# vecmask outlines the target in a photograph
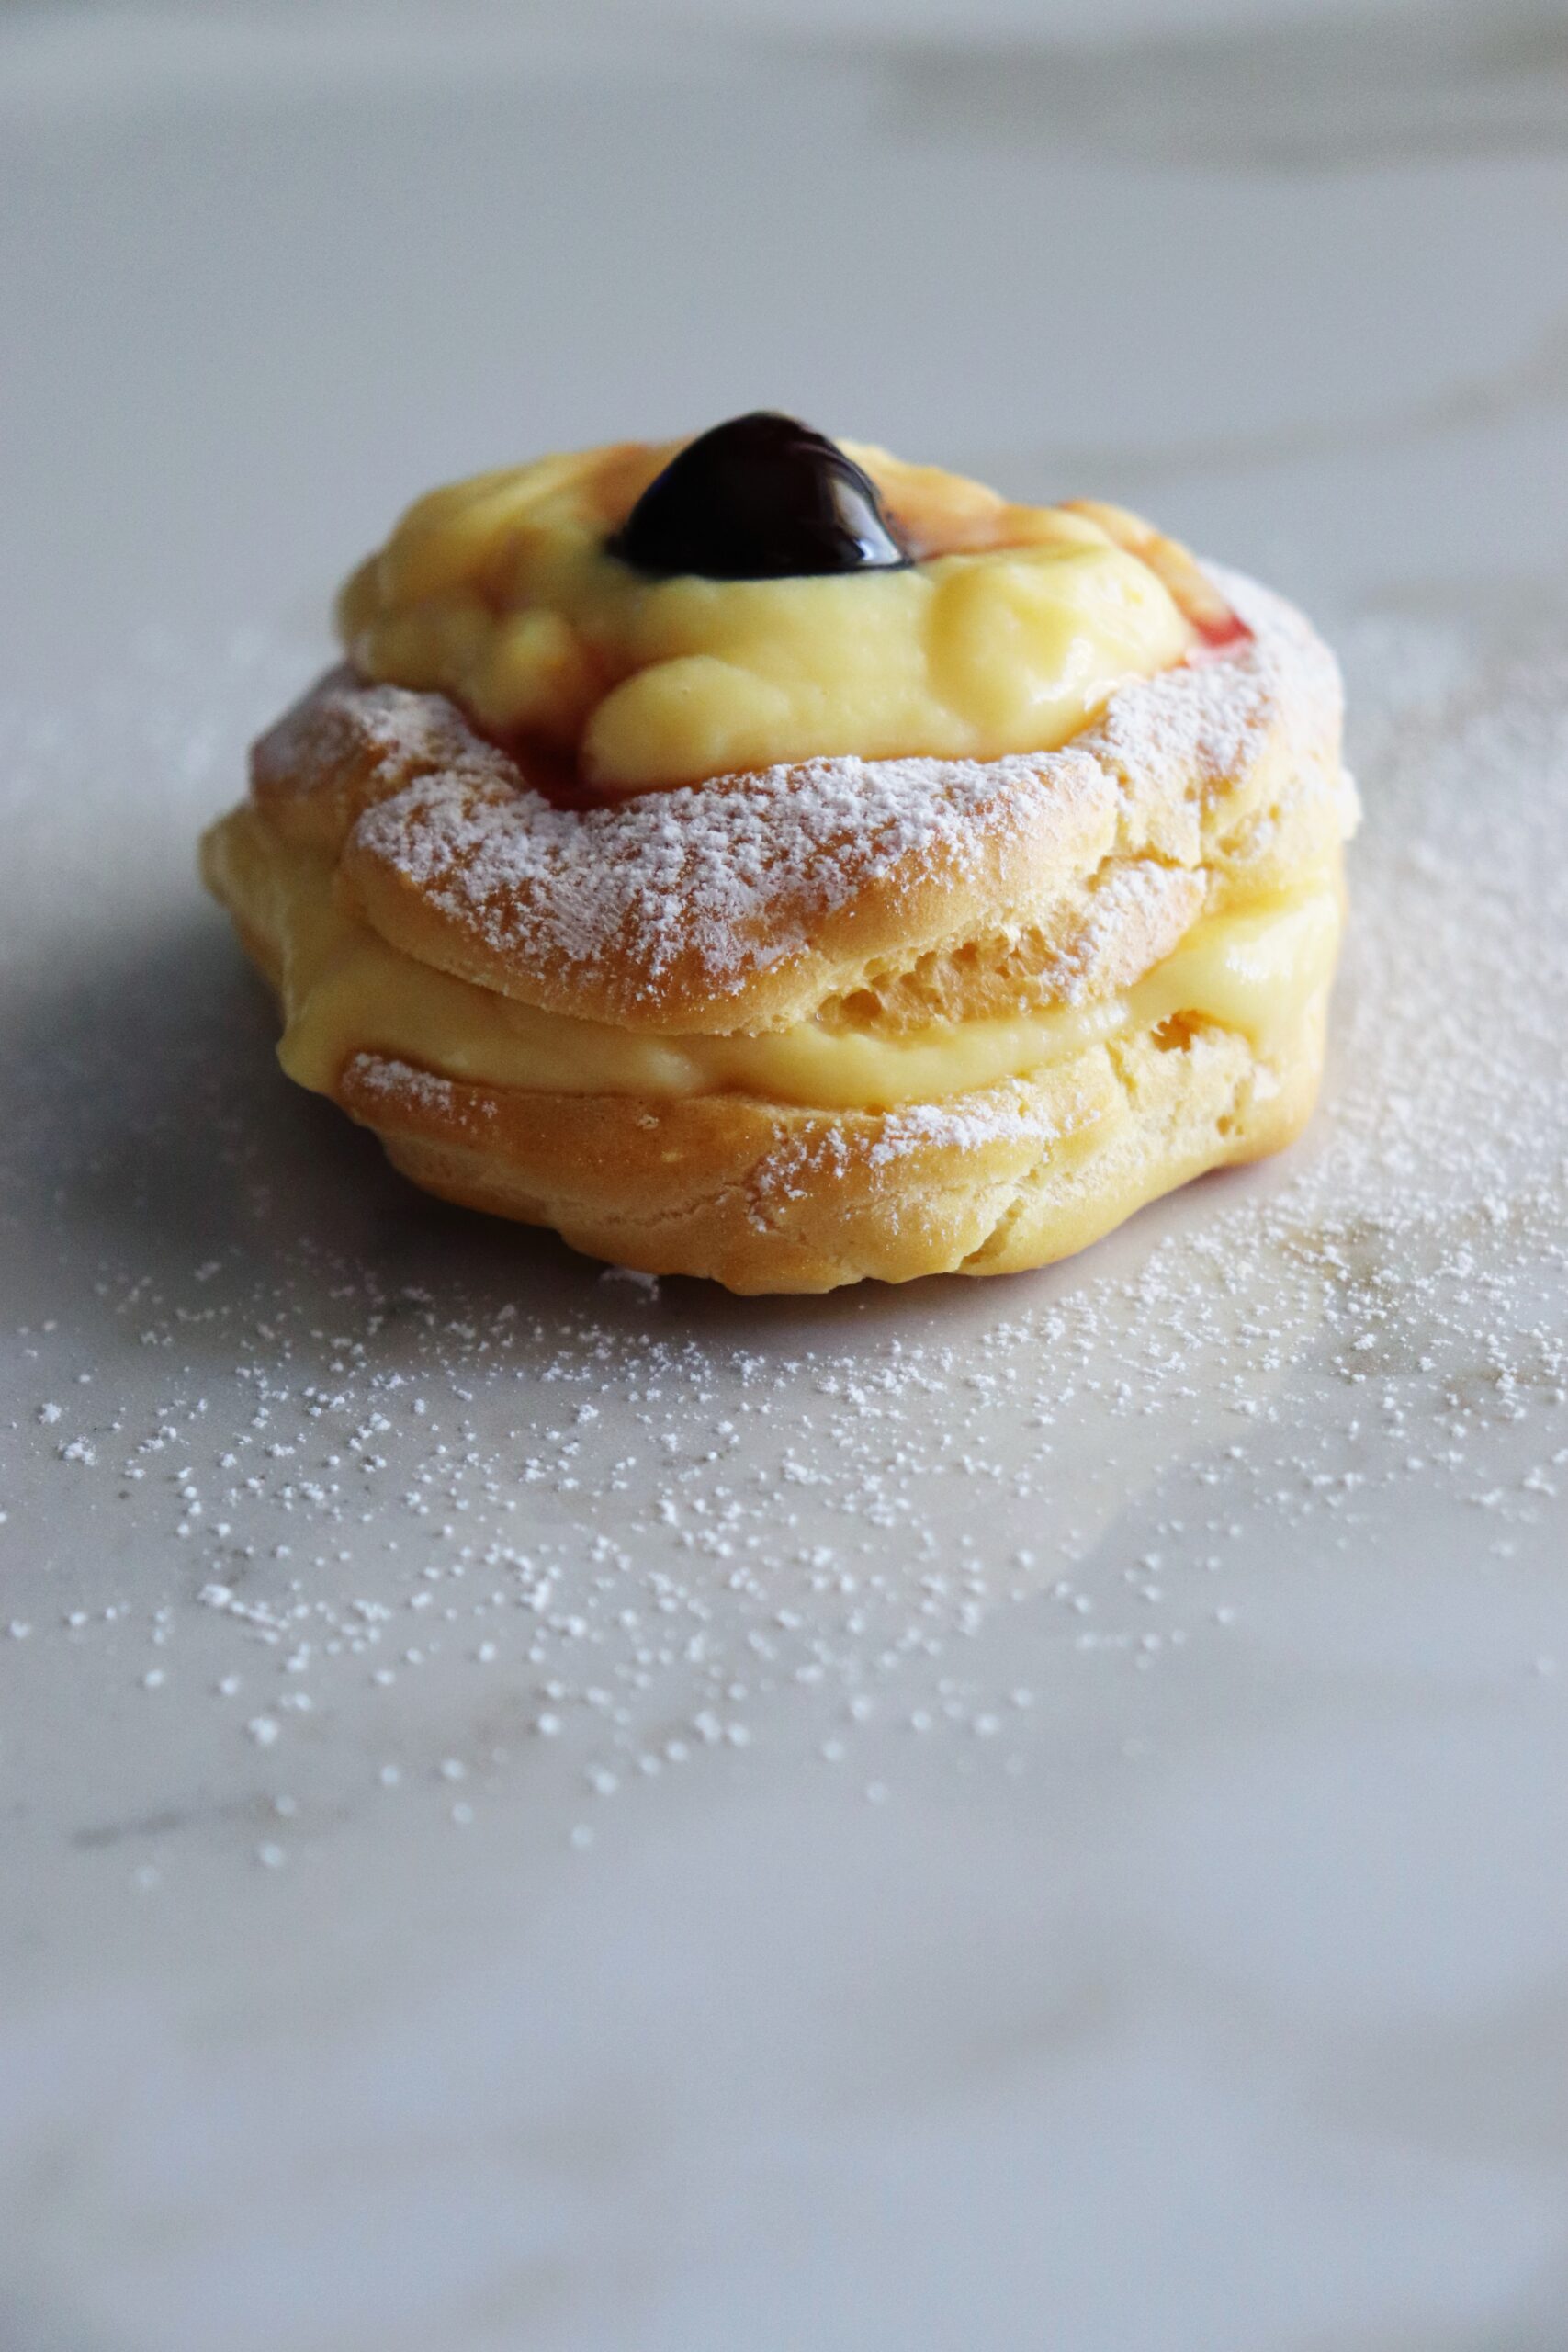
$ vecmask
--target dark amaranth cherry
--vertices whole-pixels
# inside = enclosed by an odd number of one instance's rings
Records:
[[[718,424],[684,447],[645,491],[619,532],[607,542],[611,552],[641,571],[658,574],[689,573],[723,580],[762,579],[901,568],[911,560],[890,529],[872,480],[833,443],[793,417],[756,411]]]

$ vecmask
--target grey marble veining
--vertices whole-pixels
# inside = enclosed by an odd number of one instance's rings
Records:
[[[905,135],[1075,148],[1121,160],[1258,175],[1376,171],[1428,164],[1461,166],[1500,157],[1513,163],[1533,153],[1559,159],[1568,140],[1568,17],[1555,0],[1479,7],[1450,5],[1269,12],[1251,24],[1179,28],[1090,45],[1071,40],[916,41],[889,60],[890,119]]]

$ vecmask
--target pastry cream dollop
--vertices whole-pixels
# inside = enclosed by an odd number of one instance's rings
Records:
[[[658,1099],[728,1091],[815,1108],[878,1110],[910,1102],[942,1100],[1036,1071],[1119,1036],[1183,1017],[1242,1033],[1263,1058],[1284,1047],[1302,1014],[1331,978],[1342,916],[1338,877],[1329,870],[1305,875],[1295,888],[1205,917],[1131,988],[1085,1004],[1056,1003],[1000,1017],[934,1023],[909,1035],[828,1027],[807,1021],[773,1033],[654,1036],[540,1010],[417,962],[340,907],[332,891],[332,862],[323,853],[283,842],[253,808],[241,807],[212,830],[206,847],[212,876],[276,977],[286,1022],[278,1056],[286,1073],[304,1088],[331,1093],[352,1053],[372,1051],[460,1081],[549,1092],[619,1094]]]
[[[444,487],[418,501],[341,592],[338,622],[350,660],[370,680],[448,695],[486,731],[568,758],[586,786],[620,795],[816,756],[989,758],[1058,747],[1090,720],[1120,682],[1179,662],[1200,639],[1202,590],[1190,558],[1117,509],[1017,506],[964,477],[904,464],[873,447],[840,445],[873,479],[915,560],[906,569],[752,581],[647,575],[608,551],[606,540],[680,445],[623,444],[546,458]]]

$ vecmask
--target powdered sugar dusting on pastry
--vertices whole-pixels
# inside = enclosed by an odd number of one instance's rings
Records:
[[[1019,793],[1038,788],[1040,762],[1020,758],[995,763],[816,761],[581,811],[554,808],[531,790],[502,799],[476,799],[462,777],[415,786],[369,812],[357,828],[358,844],[384,858],[445,912],[479,929],[492,949],[514,949],[532,965],[561,959],[575,969],[594,969],[615,953],[649,995],[678,967],[694,964],[708,982],[771,967],[798,953],[809,935],[778,922],[780,905],[806,891],[818,917],[841,909],[870,880],[902,866],[914,874],[940,850],[967,863],[979,856],[984,835],[1015,821]],[[1067,790],[1093,783],[1084,762],[1065,761],[1059,780]]]
[[[1310,725],[1316,732],[1325,706],[1337,713],[1342,698],[1337,666],[1330,650],[1292,605],[1244,575],[1212,567],[1212,575],[1253,634],[1217,656],[1197,660],[1125,686],[1113,695],[1099,723],[1077,742],[1145,792],[1181,783],[1192,773],[1212,780],[1232,775],[1244,764],[1280,707],[1284,707],[1288,735],[1300,739]]]
[[[1203,787],[1235,774],[1267,727],[1279,732],[1285,774],[1312,769],[1309,747],[1325,740],[1325,711],[1337,722],[1340,689],[1333,658],[1289,606],[1251,583],[1223,576],[1254,633],[1223,654],[1120,687],[1100,720],[1061,751],[987,761],[822,759],[581,810],[557,808],[520,783],[516,770],[468,736],[474,754],[428,775],[360,817],[353,849],[395,875],[453,926],[513,968],[519,979],[563,967],[579,975],[616,972],[627,1002],[655,998],[677,972],[717,990],[800,956],[818,926],[879,879],[912,888],[940,858],[970,871],[1047,808],[1104,808],[1122,853],[1197,860]],[[406,702],[378,712],[378,725],[411,724]]]
[[[385,684],[367,684],[344,665],[323,678],[277,719],[254,746],[251,760],[253,780],[262,793],[285,794],[306,792],[324,770],[364,760],[376,766],[396,763],[400,772],[438,767],[459,768],[472,777],[488,772],[499,778],[511,764],[474,733],[459,712],[444,699]]]
[[[1021,1086],[1008,1085],[940,1102],[905,1106],[886,1115],[869,1156],[874,1166],[897,1161],[925,1148],[976,1150],[993,1144],[1023,1141],[1042,1148],[1058,1133],[1056,1123]]]
[[[362,1051],[352,1057],[351,1071],[357,1087],[372,1095],[440,1117],[452,1117],[461,1102],[469,1116],[486,1117],[491,1106],[488,1098],[476,1089],[462,1089],[454,1081],[394,1057]]]
[[[1075,1004],[1089,1001],[1135,979],[1150,958],[1168,952],[1201,909],[1205,887],[1202,876],[1192,869],[1166,865],[1151,859],[1121,860],[1107,865],[1093,886],[1083,927],[1053,959],[1041,978],[1055,998]]]

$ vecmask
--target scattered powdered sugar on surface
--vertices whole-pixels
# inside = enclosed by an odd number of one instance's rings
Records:
[[[637,1791],[670,1772],[746,1774],[782,1749],[897,1807],[913,1741],[963,1774],[1029,1775],[1102,1720],[1157,1753],[1159,1683],[1242,1641],[1268,1592],[1365,1594],[1398,1555],[1407,1618],[1421,1620],[1427,1577],[1457,1572],[1502,1602],[1516,1566],[1558,1558],[1568,1465],[1568,662],[1387,619],[1348,633],[1354,754],[1368,801],[1325,1106],[1304,1144],[1275,1165],[1191,1187],[1080,1260],[1039,1276],[761,1303],[589,1266],[547,1239],[440,1209],[392,1178],[368,1139],[271,1073],[268,1016],[221,930],[186,903],[107,934],[90,973],[37,976],[3,1015],[12,1114],[0,1138],[7,1396],[0,1524],[0,1695],[13,1785],[49,1786],[76,1857],[156,1901],[213,1841],[236,1869],[274,1871],[348,1834],[374,1839],[422,1807],[471,1838],[497,1817],[603,1856],[596,1826],[637,1819]],[[276,663],[250,654],[213,687],[158,668],[112,702],[54,743],[28,720],[33,782],[139,767],[176,739],[209,744],[174,796],[166,853],[216,804]],[[1549,1681],[1556,1646],[1520,1635],[1507,1668],[1526,1689]],[[964,1111],[902,1114],[908,1148]],[[1414,1512],[1427,1531],[1418,1560],[1401,1545]]]

